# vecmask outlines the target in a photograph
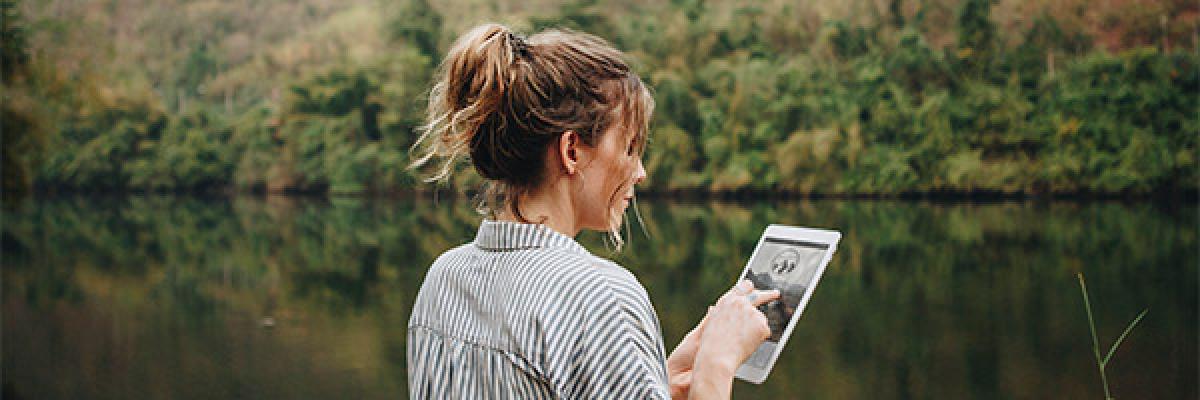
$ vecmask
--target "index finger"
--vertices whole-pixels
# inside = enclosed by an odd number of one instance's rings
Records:
[[[756,290],[753,292],[754,296],[754,300],[751,304],[756,307],[769,302],[777,300],[782,296],[779,290]]]
[[[755,284],[750,279],[745,279],[738,282],[730,291],[730,293],[739,294],[748,294],[752,292],[756,289]]]
[[[732,297],[748,295],[754,291],[755,287],[752,281],[746,279],[739,281],[727,291],[720,296],[717,301],[719,302],[723,299]]]

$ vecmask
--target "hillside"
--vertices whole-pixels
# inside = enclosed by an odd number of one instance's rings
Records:
[[[787,1],[445,1],[315,0],[295,1],[5,0],[4,7],[4,190],[13,194],[34,186],[43,190],[258,190],[338,192],[383,192],[422,189],[415,174],[404,169],[434,65],[456,35],[480,21],[500,21],[527,32],[558,25],[597,33],[628,52],[655,93],[659,106],[646,159],[651,175],[645,186],[654,191],[772,192],[880,195],[911,193],[1104,194],[1194,193],[1200,177],[1196,168],[1198,90],[1197,5],[1186,1],[907,1],[859,1],[797,5]],[[466,177],[453,185],[473,188],[475,179]]]

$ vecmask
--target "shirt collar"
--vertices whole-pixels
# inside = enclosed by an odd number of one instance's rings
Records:
[[[512,222],[488,220],[484,219],[481,223],[474,242],[477,247],[486,250],[506,251],[556,247],[560,247],[575,252],[587,254],[586,250],[573,239],[541,224],[531,224]]]

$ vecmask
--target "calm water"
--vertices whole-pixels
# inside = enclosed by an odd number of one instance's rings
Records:
[[[1114,357],[1108,371],[1117,398],[1193,399],[1197,397],[1198,214],[1196,206],[1155,203],[1029,203],[951,204],[881,201],[817,201],[737,204],[642,201],[648,237],[635,229],[629,246],[619,255],[606,250],[599,235],[585,235],[580,239],[596,253],[612,257],[633,271],[647,288],[663,322],[667,345],[672,347],[739,273],[766,224],[781,223],[839,229],[845,237],[772,375],[762,386],[736,383],[735,398],[1103,398],[1075,272],[1085,272],[1102,340],[1110,343],[1143,307],[1151,310]],[[150,398],[405,398],[405,324],[424,271],[438,253],[472,239],[478,218],[464,201],[256,198],[127,197],[35,200],[3,213],[3,393],[5,399]]]

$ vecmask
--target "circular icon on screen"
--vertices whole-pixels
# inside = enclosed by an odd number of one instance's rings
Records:
[[[795,270],[798,264],[800,256],[798,252],[794,250],[788,249],[776,255],[771,262],[771,270],[777,274],[781,275],[790,273]]]

